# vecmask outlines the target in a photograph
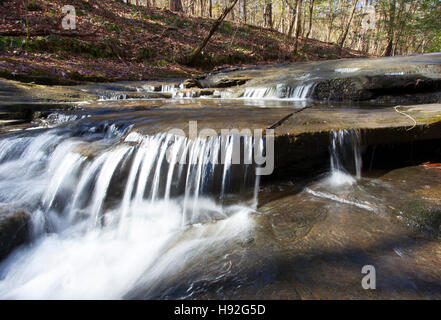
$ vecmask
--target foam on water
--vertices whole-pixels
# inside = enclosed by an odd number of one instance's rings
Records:
[[[330,175],[327,180],[329,184],[334,186],[351,185],[361,178],[361,169],[362,165],[360,145],[360,134],[358,130],[344,130],[331,131],[330,163],[331,167]]]
[[[314,86],[314,82],[309,82],[307,83],[301,83],[295,87],[291,87],[284,84],[278,84],[277,86],[273,87],[250,88],[246,88],[243,95],[242,99],[279,99],[297,101],[303,101],[309,98],[312,93]]]
[[[245,236],[252,226],[250,215],[257,202],[258,181],[252,164],[234,165],[231,152],[234,143],[240,143],[249,157],[250,146],[257,143],[253,137],[241,136],[221,136],[192,140],[163,133],[152,136],[144,136],[134,132],[126,135],[127,129],[108,124],[105,130],[94,127],[71,130],[57,129],[11,135],[0,140],[0,202],[26,208],[32,213],[33,243],[16,250],[0,266],[0,298],[55,298],[60,299],[81,298],[121,298],[142,280],[147,290],[158,285],[166,275],[173,274],[192,259],[218,243],[224,243],[230,239]],[[242,199],[228,200],[235,188],[250,189],[249,196]],[[198,232],[191,231],[197,226]]]

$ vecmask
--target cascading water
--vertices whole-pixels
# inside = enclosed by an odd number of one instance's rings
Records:
[[[362,163],[360,145],[360,132],[357,130],[346,130],[331,131],[331,136],[330,158],[331,172],[330,181],[333,185],[352,184],[356,182],[353,176],[357,179],[361,179],[361,171]]]
[[[243,95],[243,99],[286,99],[296,101],[302,101],[307,99],[311,94],[314,86],[314,82],[310,82],[306,83],[301,83],[295,87],[291,87],[284,84],[280,84],[274,87],[250,88],[246,88]]]
[[[60,128],[11,135],[0,140],[0,202],[26,209],[32,213],[33,243],[14,251],[0,266],[0,298],[121,298],[142,280],[148,291],[159,284],[166,275],[172,274],[184,266],[196,251],[200,253],[210,246],[246,236],[252,224],[248,216],[256,204],[258,182],[252,162],[252,150],[261,146],[260,138],[236,135],[191,139],[164,133],[151,136],[144,136],[135,132],[128,133],[129,126],[104,125],[85,128]],[[232,150],[238,146],[244,150],[244,164],[234,164]],[[245,194],[241,199],[233,196],[238,192]],[[198,232],[191,232],[195,224],[199,226]],[[158,271],[158,263],[167,265]],[[212,223],[219,225],[214,233]]]
[[[315,197],[330,200],[340,204],[352,206],[371,211],[376,211],[376,209],[371,203],[357,199],[352,197],[351,193],[354,189],[359,187],[356,183],[361,177],[362,162],[361,155],[360,130],[349,130],[345,129],[341,130],[331,131],[330,142],[330,172],[328,177],[306,188],[305,191]]]

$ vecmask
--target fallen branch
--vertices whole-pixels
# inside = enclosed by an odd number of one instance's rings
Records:
[[[287,115],[281,119],[277,121],[265,129],[265,131],[271,129],[273,129],[279,126],[289,118],[295,114],[305,110],[306,109],[310,108],[310,106],[308,106],[297,110]]]
[[[205,47],[208,43],[210,39],[214,34],[215,33],[222,22],[238,1],[239,0],[231,0],[230,5],[226,8],[213,25],[209,32],[209,33],[204,39],[200,46],[193,51],[192,52],[187,59],[186,64],[187,64],[191,65],[200,54]]]

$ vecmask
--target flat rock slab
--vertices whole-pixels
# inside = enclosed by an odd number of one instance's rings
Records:
[[[402,106],[379,109],[332,109],[328,108],[324,109],[310,108],[294,115],[282,123],[276,130],[276,135],[297,135],[307,133],[319,132],[343,129],[368,129],[391,128],[403,128],[410,131],[414,126],[428,125],[432,125],[441,121],[441,104],[428,104],[430,105]]]
[[[92,109],[99,108],[109,108],[107,115],[93,116],[92,120],[118,120],[117,114],[110,111],[126,110],[123,120],[135,123],[134,129],[147,134],[154,134],[176,128],[188,131],[189,121],[197,121],[199,129],[206,128],[213,129],[220,134],[221,129],[258,129],[265,130],[273,126],[275,136],[297,136],[308,133],[319,133],[342,129],[366,129],[399,128],[410,131],[413,127],[433,125],[441,121],[441,104],[435,104],[381,108],[373,109],[355,108],[351,109],[345,108],[313,107],[302,110],[286,106],[276,108],[272,107],[258,108],[255,103],[246,103],[241,100],[221,100],[209,99],[205,100],[162,100],[115,102],[103,102],[85,106]]]
[[[409,206],[409,202],[415,201],[437,213],[437,217],[441,220],[440,201],[433,198],[439,196],[440,188],[439,179],[440,173],[420,166],[400,169],[392,171],[378,179],[362,179],[357,185],[334,187],[327,183],[326,179],[309,185],[303,192],[297,193],[269,202],[257,210],[263,214],[257,220],[261,228],[255,237],[254,245],[262,252],[269,251],[279,258],[275,260],[277,275],[267,286],[276,292],[280,283],[287,282],[291,284],[291,299],[428,299],[441,297],[441,242],[437,234],[429,234],[408,224],[405,216],[414,218],[423,214],[420,207]],[[361,271],[364,265],[373,265],[376,269],[376,290],[364,290],[361,285],[361,281],[364,276]],[[273,242],[278,243],[282,248],[269,245]],[[277,253],[278,249],[284,253],[281,258]],[[400,199],[405,199],[398,210]],[[394,197],[397,193],[401,193],[399,198]],[[428,218],[432,217],[427,210]],[[405,181],[412,181],[411,185]]]

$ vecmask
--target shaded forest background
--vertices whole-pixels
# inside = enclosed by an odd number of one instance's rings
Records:
[[[384,56],[441,51],[441,0],[213,0],[18,0],[12,1],[0,0],[0,76],[25,81],[53,82],[139,80],[168,77],[186,77],[222,67],[371,56]],[[62,10],[64,5],[74,5],[77,17],[75,30],[63,30],[61,22],[66,15]],[[187,58],[196,51],[196,58],[190,64]],[[201,46],[206,40],[206,46]]]
[[[227,16],[225,20],[273,29],[290,37],[309,38],[340,45],[372,55],[392,55],[441,51],[441,0],[239,0]],[[176,11],[180,11],[190,16],[215,18],[229,5],[230,0],[124,0],[135,5],[139,5],[166,8]]]

